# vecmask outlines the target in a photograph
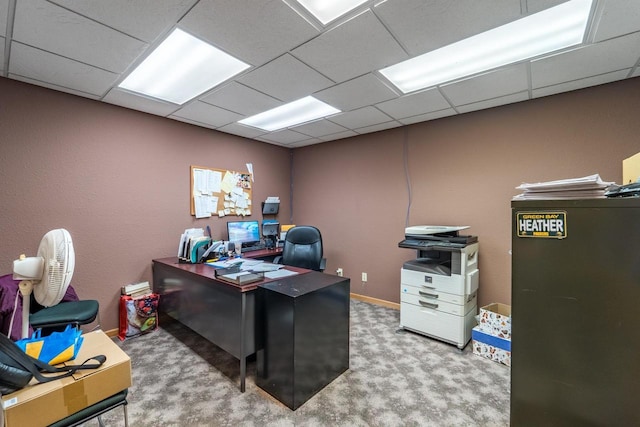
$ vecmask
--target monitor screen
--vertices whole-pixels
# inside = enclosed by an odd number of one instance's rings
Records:
[[[272,221],[268,222],[267,221],[263,221],[262,228],[263,236],[277,236],[278,234],[279,223],[277,222]]]
[[[259,222],[257,221],[231,221],[227,223],[228,236],[230,242],[260,242],[260,237]]]

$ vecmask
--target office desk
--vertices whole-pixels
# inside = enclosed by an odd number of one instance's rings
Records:
[[[258,346],[256,385],[266,391],[291,409],[295,410],[349,368],[350,279],[313,271],[305,275],[266,283],[257,288],[257,299],[261,313],[257,327],[262,341]]]
[[[179,263],[177,257],[153,259],[153,290],[161,296],[160,311],[172,317],[240,360],[240,391],[245,391],[246,365],[247,358],[256,352],[256,305],[255,290],[259,285],[275,280],[269,279],[244,285],[237,285],[215,279],[214,268],[208,265]],[[300,280],[310,270],[287,266],[288,270],[296,271],[301,274],[277,280],[285,280],[289,279]],[[243,254],[246,258],[260,258],[261,250],[256,252]],[[274,254],[275,250],[265,250],[267,256]]]

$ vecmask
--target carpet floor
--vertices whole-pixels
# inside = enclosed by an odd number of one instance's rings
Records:
[[[152,333],[117,343],[132,358],[133,385],[129,390],[128,418],[130,427],[161,426],[384,426],[509,426],[509,408],[510,368],[473,354],[470,343],[461,351],[455,346],[399,329],[399,311],[351,299],[350,326],[350,365],[348,370],[297,409],[293,411],[255,385],[255,361],[248,363],[245,394],[239,391],[239,361],[177,322],[165,321]],[[118,408],[102,416],[106,426],[124,426],[122,409]],[[98,425],[97,420],[92,420],[84,426]]]

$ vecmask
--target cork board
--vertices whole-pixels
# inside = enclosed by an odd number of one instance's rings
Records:
[[[208,218],[212,216],[217,216],[221,217],[229,215],[236,216],[249,216],[252,212],[252,178],[250,173],[192,165],[190,169],[190,213],[198,218]]]

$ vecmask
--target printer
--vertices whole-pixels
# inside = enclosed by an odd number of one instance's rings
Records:
[[[398,243],[399,248],[416,249],[416,258],[404,262],[401,271],[401,304],[400,326],[405,329],[438,339],[456,345],[462,350],[471,338],[471,330],[475,325],[475,317],[477,313],[477,291],[479,282],[478,259],[478,237],[470,235],[461,235],[460,232],[470,226],[446,226],[418,225],[405,228],[405,239]]]

